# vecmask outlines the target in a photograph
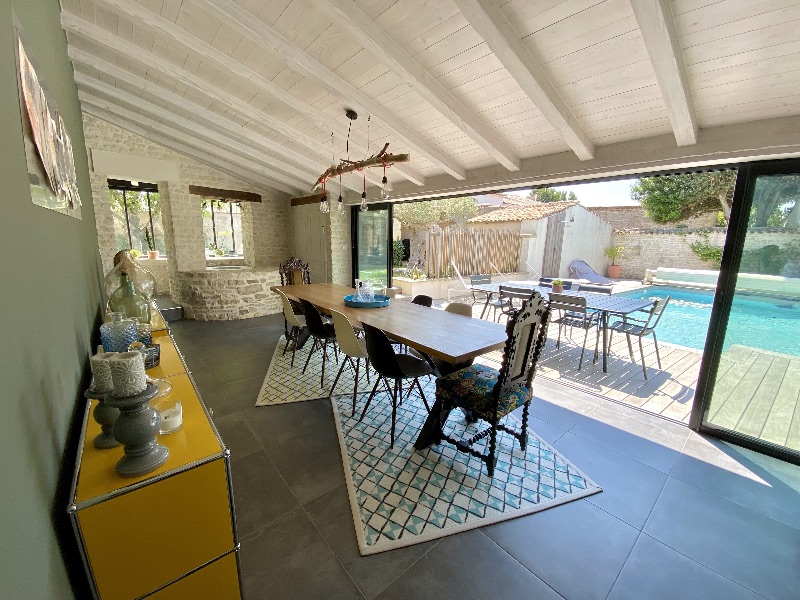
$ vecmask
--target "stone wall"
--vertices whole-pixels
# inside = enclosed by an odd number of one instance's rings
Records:
[[[147,270],[155,277],[157,282],[156,294],[170,294],[170,280],[169,275],[168,262],[166,258],[150,259],[143,257],[139,259],[139,263],[143,268]]]
[[[204,164],[95,117],[83,114],[87,150],[96,149],[170,162],[177,165],[178,178],[168,181],[157,181],[167,248],[166,264],[169,274],[171,295],[174,302],[184,305],[189,318],[211,319],[224,318],[246,318],[281,311],[279,303],[267,302],[250,292],[244,294],[244,300],[235,296],[231,289],[238,292],[243,286],[225,287],[236,278],[235,271],[205,274],[206,263],[199,196],[189,194],[188,185],[195,185],[254,192],[262,196],[262,203],[242,203],[243,246],[246,264],[266,271],[260,274],[258,281],[277,278],[277,266],[291,256],[290,247],[293,230],[288,196],[272,191],[263,190]],[[116,249],[112,216],[106,179],[110,176],[148,181],[146,174],[102,173],[91,171],[92,196],[104,273],[110,269]],[[201,301],[200,294],[207,291],[211,296],[207,302]],[[255,302],[252,311],[242,306],[242,302]],[[219,305],[223,299],[231,304],[227,309]],[[199,283],[204,275],[209,282]]]
[[[611,224],[614,229],[652,229],[662,227],[647,216],[640,206],[612,206],[610,207],[586,207],[586,209]],[[717,213],[711,212],[680,222],[689,228],[712,227],[716,225]]]
[[[330,213],[330,225],[328,229],[328,241],[331,258],[329,265],[328,281],[338,284],[350,286],[352,284],[351,265],[352,261],[350,225],[351,209],[348,205],[341,215],[335,207]]]
[[[689,244],[699,242],[723,248],[727,232],[727,228],[697,229],[677,229],[630,230],[614,232],[613,244],[625,246],[623,258],[618,259],[617,263],[622,266],[622,279],[644,279],[645,269],[655,269],[659,267],[691,269],[715,269],[712,264],[702,261],[692,250]],[[749,229],[746,246],[749,251],[769,245],[783,246],[790,242],[800,240],[800,231],[796,229],[760,228]]]
[[[185,318],[204,321],[217,320],[231,320],[257,317],[277,313],[283,309],[278,296],[269,290],[269,286],[280,285],[280,279],[277,269],[261,269],[249,267],[238,270],[206,271],[177,273],[172,280],[173,295],[181,298]]]

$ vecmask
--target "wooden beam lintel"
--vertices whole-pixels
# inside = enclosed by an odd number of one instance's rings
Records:
[[[262,199],[260,194],[245,191],[231,190],[194,185],[190,185],[189,190],[190,194],[211,198],[232,201],[238,201],[256,202],[261,203]]]

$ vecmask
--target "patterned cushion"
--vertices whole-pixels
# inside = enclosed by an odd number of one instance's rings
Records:
[[[492,392],[500,374],[496,369],[480,364],[476,364],[436,380],[436,395],[445,405],[463,407],[472,411],[485,420],[490,421],[492,413]],[[531,392],[527,387],[518,386],[507,391],[505,395],[499,399],[498,412],[498,417],[504,416],[523,404],[531,398]]]

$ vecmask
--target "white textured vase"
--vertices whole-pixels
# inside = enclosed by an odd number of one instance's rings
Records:
[[[90,357],[90,366],[93,377],[92,387],[93,391],[100,393],[110,393],[114,387],[109,360],[118,353],[106,352]]]
[[[113,383],[113,392],[115,397],[124,397],[136,395],[144,391],[147,386],[147,381],[145,373],[143,357],[139,352],[125,352],[116,354],[108,361],[111,368],[111,372]]]

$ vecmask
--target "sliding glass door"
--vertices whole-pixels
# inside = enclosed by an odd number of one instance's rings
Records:
[[[733,205],[734,209],[724,252],[717,297],[710,325],[708,363],[701,372],[698,393],[700,401],[693,415],[693,425],[699,424],[701,430],[795,462],[800,461],[800,160],[750,164],[739,171]]]
[[[392,212],[390,204],[369,205],[369,211],[361,211],[358,205],[352,208],[351,230],[353,237],[353,279],[369,280],[374,287],[391,286],[391,268]]]

